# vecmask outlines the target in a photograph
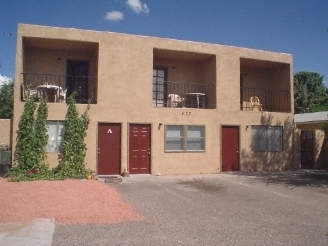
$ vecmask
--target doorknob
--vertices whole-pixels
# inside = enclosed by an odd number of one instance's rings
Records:
[[[100,148],[98,148],[98,154],[100,154]]]

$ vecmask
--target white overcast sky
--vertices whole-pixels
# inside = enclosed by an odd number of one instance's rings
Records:
[[[9,77],[3,76],[0,74],[0,85],[10,82],[11,80]]]

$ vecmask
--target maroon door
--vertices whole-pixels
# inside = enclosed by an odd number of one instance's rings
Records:
[[[129,135],[129,174],[150,174],[150,125],[142,124],[130,124]]]
[[[239,127],[231,126],[222,126],[222,171],[238,171],[239,169]]]
[[[120,174],[121,154],[121,125],[119,124],[103,123],[99,123],[98,126],[98,175],[105,175]]]

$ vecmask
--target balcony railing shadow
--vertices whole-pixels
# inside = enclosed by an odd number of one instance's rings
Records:
[[[261,89],[257,88],[252,88],[243,87],[241,90],[241,110],[246,111],[257,111],[280,112],[291,112],[291,96],[290,91],[284,90]]]
[[[193,108],[212,109],[216,108],[216,85],[193,83],[174,82],[164,81],[153,81],[153,95],[152,99],[154,107],[163,107],[186,108]]]
[[[76,102],[80,104],[96,103],[96,88],[97,78],[90,76],[69,76],[63,75],[45,74],[25,73],[21,73],[21,101],[24,101],[29,98],[33,97],[37,100],[47,97],[49,103],[65,103],[67,98],[72,92],[76,91]]]

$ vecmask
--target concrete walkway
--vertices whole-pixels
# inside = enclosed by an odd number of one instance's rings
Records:
[[[29,223],[12,223],[0,224],[0,245],[7,246],[30,246],[34,245],[43,246],[49,246],[52,244],[52,240],[54,232],[55,226],[54,220],[50,219],[39,219]]]

